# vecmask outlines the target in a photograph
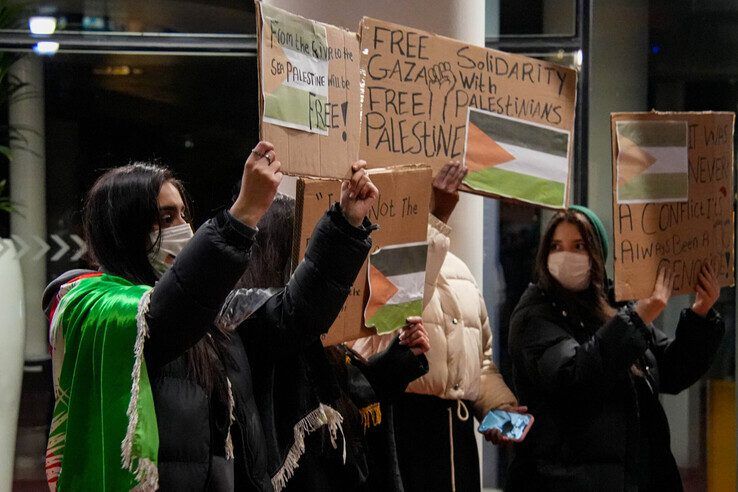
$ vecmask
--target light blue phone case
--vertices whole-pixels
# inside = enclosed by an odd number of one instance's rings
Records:
[[[518,441],[523,439],[528,429],[534,420],[531,415],[499,410],[491,410],[485,417],[477,430],[482,433],[492,429],[498,429],[506,437],[512,440]]]

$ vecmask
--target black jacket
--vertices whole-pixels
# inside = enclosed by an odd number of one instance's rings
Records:
[[[318,385],[313,389],[340,412],[343,417],[343,431],[346,442],[346,459],[344,464],[342,457],[343,449],[335,449],[331,446],[329,433],[324,430],[308,438],[305,455],[300,466],[287,485],[286,491],[370,491],[403,492],[396,450],[392,413],[392,401],[402,395],[410,382],[427,373],[429,364],[425,355],[415,356],[409,348],[399,343],[399,337],[395,337],[393,343],[383,351],[365,359],[352,350],[342,345],[325,348],[322,358],[316,357],[311,366],[313,373],[320,367],[324,368],[322,380],[313,382]]]
[[[578,316],[554,294],[531,285],[522,297],[511,318],[509,348],[512,357],[515,388],[520,404],[527,405],[536,420],[525,440],[516,446],[516,454],[510,466],[508,485],[510,490],[605,491],[639,490],[681,490],[681,483],[676,465],[670,450],[668,422],[658,399],[659,392],[677,394],[696,382],[707,369],[723,335],[723,322],[713,310],[704,320],[688,309],[683,311],[673,340],[654,327],[645,325],[629,305],[620,308],[614,317],[601,326]]]
[[[339,313],[371,246],[368,236],[373,227],[367,219],[361,228],[350,227],[336,207],[327,213],[333,222],[342,224],[341,231],[349,240],[339,242],[326,237],[328,231],[324,227],[316,228],[311,236],[312,250],[299,266],[283,293],[269,299],[266,304],[237,327],[246,348],[253,380],[253,387],[266,442],[268,471],[277,490],[290,479],[299,464],[303,451],[295,444],[296,426],[302,425],[324,405],[331,405],[335,394],[330,386],[324,384],[330,377],[330,368],[327,364],[320,338],[328,330]],[[309,279],[297,273],[306,268],[317,274]],[[337,447],[343,447],[341,436],[337,436]],[[284,324],[285,312],[289,314],[290,323]],[[286,459],[292,450],[295,460]],[[261,326],[272,326],[269,330],[258,329]],[[312,433],[303,431],[301,437]]]
[[[229,419],[227,402],[218,401],[196,382],[187,364],[187,352],[197,343],[207,343],[222,381],[227,376],[232,388],[235,421],[230,429],[235,457],[235,490],[272,491],[264,432],[254,396],[254,385],[246,351],[241,336],[223,336],[212,325],[226,297],[248,265],[250,248],[257,231],[240,223],[225,210],[202,226],[153,289],[147,318],[150,334],[145,346],[145,356],[153,393],[159,431],[159,481],[161,490],[205,490],[212,485],[214,456],[224,456]],[[319,223],[306,253],[306,260],[297,269],[285,289],[262,306],[249,323],[251,343],[259,344],[257,352],[286,353],[296,345],[282,341],[307,339],[306,329],[326,331],[342,306],[370,247],[369,231],[354,228],[347,222],[338,208],[334,207]],[[304,319],[314,319],[314,326],[305,326]],[[337,261],[333,258],[339,251],[343,260]],[[209,333],[216,341],[210,343]]]

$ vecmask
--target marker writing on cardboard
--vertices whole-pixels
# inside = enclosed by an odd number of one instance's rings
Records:
[[[564,122],[565,111],[561,97],[573,84],[573,72],[549,64],[467,45],[446,46],[444,41],[406,28],[393,28],[375,25],[366,33],[372,54],[367,58],[366,69],[367,75],[363,123],[363,144],[377,151],[434,158],[459,158],[463,152],[467,107],[473,107],[504,115],[536,121],[552,126],[559,126]],[[540,94],[517,90],[522,84],[540,88]]]
[[[689,123],[688,128],[689,155],[688,160],[689,200],[680,202],[652,202],[640,204],[617,204],[615,210],[615,255],[616,277],[623,274],[629,281],[618,281],[630,285],[648,272],[655,277],[656,266],[668,265],[674,273],[674,293],[686,293],[693,289],[703,264],[709,263],[721,282],[732,278],[734,257],[732,175],[732,127],[715,121],[708,123]]]
[[[369,219],[377,222],[381,222],[381,218],[388,217],[396,217],[398,212],[396,208],[395,199],[383,200],[381,192],[375,204],[370,208],[369,215]],[[402,218],[414,216],[418,214],[418,204],[414,201],[410,195],[403,197],[398,208],[399,210],[399,217]]]

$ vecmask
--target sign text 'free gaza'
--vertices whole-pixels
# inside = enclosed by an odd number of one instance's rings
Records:
[[[363,90],[360,156],[372,167],[423,162],[437,170],[451,159],[461,159],[464,151],[468,107],[474,108],[571,132],[574,126],[576,83],[576,71],[556,64],[484,48],[419,30],[369,18],[363,18],[360,30],[362,81]]]

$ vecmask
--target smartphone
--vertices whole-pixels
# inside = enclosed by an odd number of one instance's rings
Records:
[[[533,424],[534,420],[533,416],[529,414],[524,414],[499,410],[491,410],[485,417],[478,428],[478,432],[483,433],[493,429],[497,429],[506,437],[513,441],[518,442],[522,441]]]

